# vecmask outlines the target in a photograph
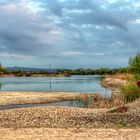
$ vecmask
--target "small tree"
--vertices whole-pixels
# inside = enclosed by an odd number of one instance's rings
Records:
[[[129,59],[129,72],[135,73],[139,73],[140,71],[140,53],[136,53],[138,54],[133,58],[131,56]]]
[[[0,64],[0,73],[4,71],[3,70],[1,63]]]
[[[8,73],[7,69],[4,68],[1,64],[0,62],[0,74],[7,74]]]

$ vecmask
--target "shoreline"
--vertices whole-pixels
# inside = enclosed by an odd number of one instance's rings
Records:
[[[121,78],[116,77],[113,75],[108,75],[110,76],[105,76],[101,81],[100,83],[102,87],[103,86],[105,88],[112,89],[110,90],[119,89],[119,87],[120,87],[125,84],[126,84],[126,80]]]
[[[0,75],[0,78],[11,77],[28,77],[26,78],[31,77],[49,77],[47,78],[52,77],[67,77],[76,76],[80,76],[78,75],[74,75],[60,74],[50,74],[52,75],[48,74],[32,74],[28,76],[29,75],[22,75],[18,76],[13,74],[9,74],[7,75]],[[97,74],[91,75],[92,74],[88,75],[79,75],[82,76],[96,76],[105,77],[105,75],[101,75]]]
[[[22,74],[24,75],[19,75],[9,74],[7,75],[0,75],[0,78],[4,78],[7,77],[5,78],[10,77],[70,77],[71,75],[55,74],[50,74],[52,75],[46,74],[35,74],[27,75],[29,74],[26,75]]]
[[[44,104],[57,102],[68,101],[85,101],[89,99],[90,98],[92,98],[96,100],[99,98],[99,94],[95,93],[91,94],[75,92],[0,92],[0,97],[1,95],[0,102],[0,106],[12,105],[16,105],[35,104]]]
[[[40,106],[36,107],[22,108],[6,110],[0,110],[0,118],[1,122],[0,124],[0,128],[33,128],[37,127],[39,128],[43,127],[52,128],[105,128],[140,128],[140,99],[137,99],[139,100],[124,105],[123,107],[119,106],[114,108],[86,108],[55,106]],[[6,105],[17,104],[26,104],[47,102],[53,102],[63,100],[84,100],[88,98],[86,97],[93,96],[94,98],[98,98],[98,95],[93,94],[87,95],[89,94],[70,93],[72,94],[64,93],[38,93],[34,94],[33,92],[0,92],[0,104],[3,105],[8,104]]]

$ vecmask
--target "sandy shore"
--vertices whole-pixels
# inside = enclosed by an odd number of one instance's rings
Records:
[[[57,128],[59,129],[49,128],[36,128],[30,129],[32,128],[13,129],[9,129],[1,128],[0,131],[0,139],[3,140],[139,140],[140,136],[140,129],[63,129]]]
[[[88,109],[64,107],[36,107],[23,109],[19,109],[0,111],[0,139],[3,140],[60,140],[86,140],[84,139],[91,140],[139,140],[140,136],[140,115],[133,112],[136,109],[131,106],[131,110],[125,113],[106,113],[109,111],[105,109]]]
[[[103,87],[108,88],[112,90],[116,89],[114,90],[116,90],[123,85],[126,84],[126,79],[121,78],[123,77],[118,77],[114,75],[112,76],[106,76],[103,80],[102,78],[101,84]]]
[[[0,106],[9,105],[13,105],[30,104],[42,104],[55,102],[68,101],[74,101],[85,100],[91,97],[96,98],[94,99],[98,98],[99,95],[97,94],[83,94],[79,93],[65,92],[50,92],[52,93],[48,92],[0,92]]]
[[[140,99],[126,105],[127,109],[126,112],[121,113],[114,111],[112,112],[112,109],[87,109],[70,107],[55,107],[51,106],[43,107],[36,107],[16,109],[6,110],[0,110],[0,140],[18,140],[22,139],[29,140],[47,140],[45,139],[52,140],[63,140],[67,139],[73,140],[73,139],[77,140],[81,139],[82,140],[92,140],[96,139],[100,140],[104,139],[105,140],[128,140],[134,139],[138,140],[140,136]],[[75,100],[83,99],[93,95],[88,95],[77,93],[34,93],[30,92],[30,93],[26,92],[20,93],[22,92],[0,92],[0,104],[3,105],[16,104],[45,103],[54,101]]]
[[[13,128],[33,128],[37,127],[70,128],[77,128],[81,127],[86,128],[100,128],[107,127],[105,128],[116,127],[139,127],[140,125],[140,99],[138,100],[133,102],[126,105],[126,111],[122,113],[123,112],[119,113],[117,108],[107,109],[89,109],[70,107],[55,107],[51,106],[24,108],[15,109],[7,110],[1,110],[0,113],[0,127]],[[75,100],[84,100],[89,96],[97,97],[94,95],[96,94],[92,94],[68,93],[42,93],[26,92],[20,93],[22,92],[0,92],[0,105],[19,104],[41,103],[45,103],[58,101]]]

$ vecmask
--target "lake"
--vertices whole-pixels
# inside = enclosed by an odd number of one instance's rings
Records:
[[[52,78],[46,77],[8,77],[0,78],[0,90],[3,91],[23,91],[42,92],[72,92],[91,93],[95,93],[97,92],[101,94],[105,94],[105,93],[110,91],[106,89],[102,87],[101,88],[100,81],[102,78],[102,76],[96,75],[95,76],[91,75],[77,75],[79,76],[63,77],[50,77]]]
[[[46,77],[8,77],[0,78],[0,91],[19,91],[24,92],[22,91],[41,92],[72,92],[89,93],[98,93],[102,95],[106,95],[110,96],[112,92],[112,91],[109,90],[104,88],[100,85],[100,82],[103,77],[99,75],[79,75],[77,76],[74,75],[70,77],[50,77],[52,78]],[[81,102],[77,102],[73,101],[75,102],[64,102],[47,104],[47,105],[68,106],[74,106],[83,107],[83,105]],[[26,105],[22,106],[25,107],[26,107]],[[34,104],[33,106],[35,106]],[[36,106],[38,106],[37,104]]]

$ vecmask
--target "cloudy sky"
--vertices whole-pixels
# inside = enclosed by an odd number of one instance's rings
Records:
[[[140,49],[140,0],[0,0],[0,62],[5,66],[40,67],[47,68],[51,63],[54,68],[77,68],[82,67],[86,68],[109,67],[122,67],[128,65],[128,58],[135,55]]]

